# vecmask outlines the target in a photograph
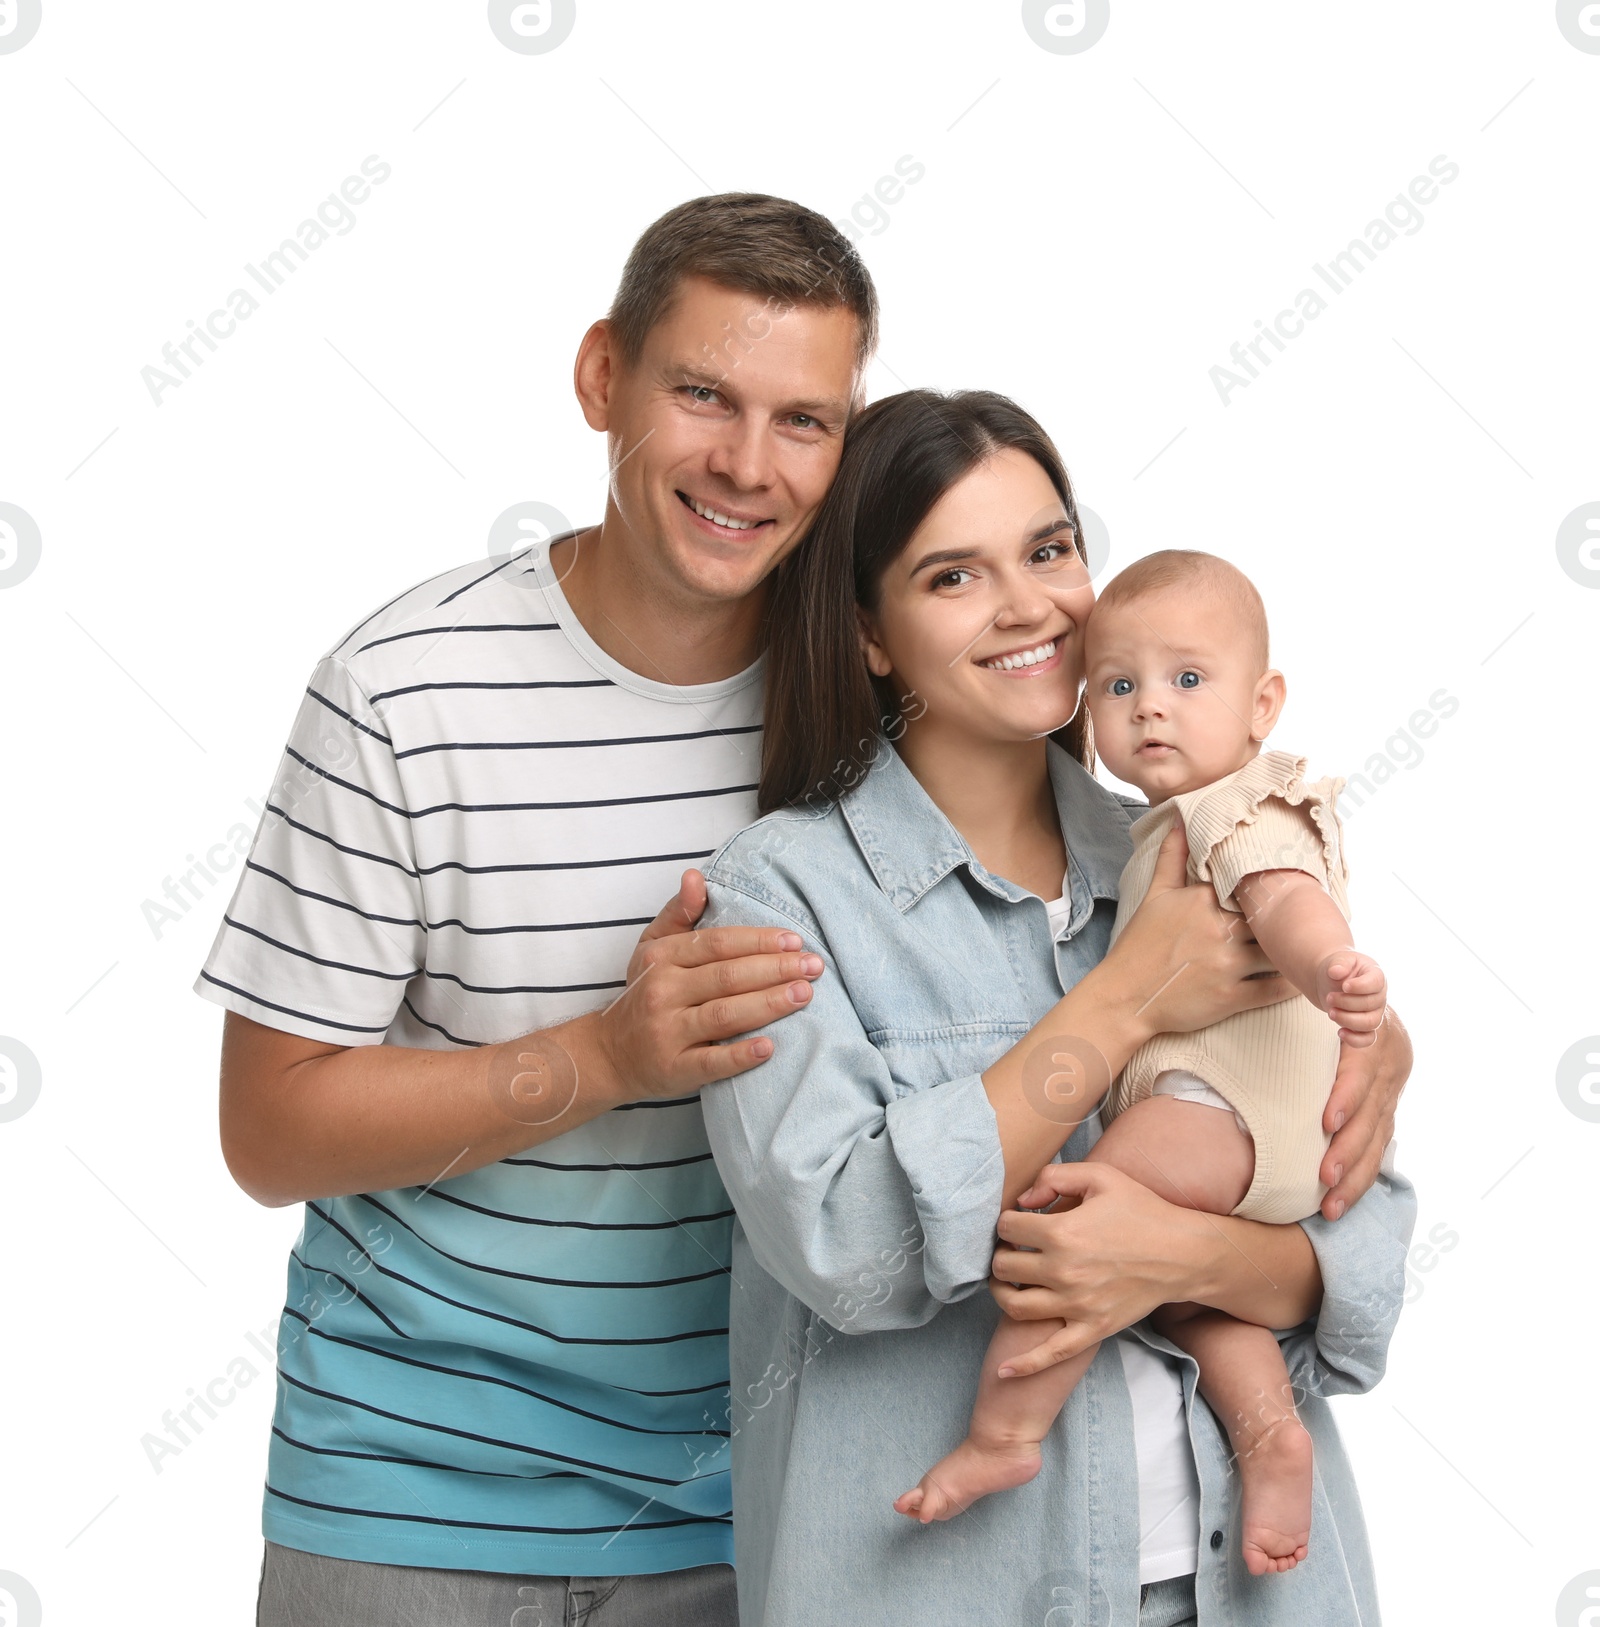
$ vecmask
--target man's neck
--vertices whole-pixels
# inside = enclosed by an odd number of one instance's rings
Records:
[[[747,669],[761,653],[765,586],[740,600],[715,601],[696,598],[661,571],[652,571],[648,550],[630,546],[620,523],[608,514],[607,523],[551,547],[551,566],[571,608],[593,641],[619,664],[653,681],[682,687],[717,682]]]

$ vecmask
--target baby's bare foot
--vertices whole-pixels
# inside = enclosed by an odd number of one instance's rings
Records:
[[[1247,1568],[1253,1576],[1290,1570],[1307,1556],[1311,1521],[1313,1448],[1310,1436],[1297,1418],[1287,1417],[1270,1428],[1238,1462],[1242,1478],[1242,1553]]]
[[[957,1516],[983,1496],[1024,1484],[1036,1476],[1042,1464],[1039,1442],[994,1443],[982,1446],[969,1437],[923,1476],[918,1485],[894,1501],[895,1510],[924,1524]]]

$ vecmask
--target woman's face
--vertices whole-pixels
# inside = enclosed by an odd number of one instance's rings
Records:
[[[1088,572],[1078,556],[1064,506],[1044,469],[1026,453],[1008,448],[990,457],[947,491],[882,577],[877,608],[860,612],[863,648],[873,674],[890,678],[921,733],[929,728],[993,740],[1035,740],[1068,722],[1076,709],[1083,676],[1083,629],[1094,601]]]

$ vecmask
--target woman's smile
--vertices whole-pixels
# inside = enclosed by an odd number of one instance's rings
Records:
[[[975,663],[986,669],[1006,676],[1035,677],[1057,670],[1061,663],[1061,638],[1058,637],[980,660]]]

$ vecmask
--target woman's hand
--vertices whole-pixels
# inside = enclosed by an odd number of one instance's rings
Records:
[[[1334,1137],[1320,1168],[1319,1178],[1329,1189],[1320,1208],[1329,1221],[1336,1220],[1374,1184],[1386,1147],[1393,1134],[1396,1108],[1412,1067],[1413,1054],[1409,1036],[1393,1009],[1387,1009],[1371,1044],[1365,1047],[1341,1046],[1337,1073],[1323,1117],[1323,1129]]]
[[[1038,1206],[1059,1198],[1071,1206],[1040,1215],[1008,1210],[1000,1215],[998,1229],[1006,1244],[995,1253],[990,1291],[1005,1313],[1018,1321],[1061,1317],[1067,1326],[1043,1345],[1009,1362],[1019,1376],[1034,1372],[1077,1354],[1140,1320],[1164,1303],[1190,1298],[1193,1285],[1182,1265],[1183,1250],[1174,1248],[1174,1228],[1194,1218],[1191,1212],[1175,1208],[1109,1164],[1085,1163],[1047,1165],[1020,1202]]]
[[[1210,884],[1186,885],[1187,842],[1180,820],[1163,841],[1149,889],[1101,966],[1091,976],[1111,980],[1135,1007],[1144,1038],[1165,1032],[1191,1032],[1237,1013],[1282,1001],[1296,992],[1271,965],[1243,915],[1222,909]]]
[[[1305,1229],[1299,1224],[1273,1225],[1172,1206],[1111,1165],[1092,1162],[1047,1165],[1023,1200],[1042,1204],[1055,1195],[1071,1206],[1043,1215],[1003,1211],[998,1228],[1007,1244],[995,1252],[991,1292],[1007,1315],[1019,1320],[1062,1318],[1065,1329],[1011,1364],[1018,1373],[1033,1372],[1071,1356],[1141,1320],[1160,1304],[1193,1301],[1271,1330],[1298,1326],[1317,1313],[1323,1296],[1320,1268]]]

